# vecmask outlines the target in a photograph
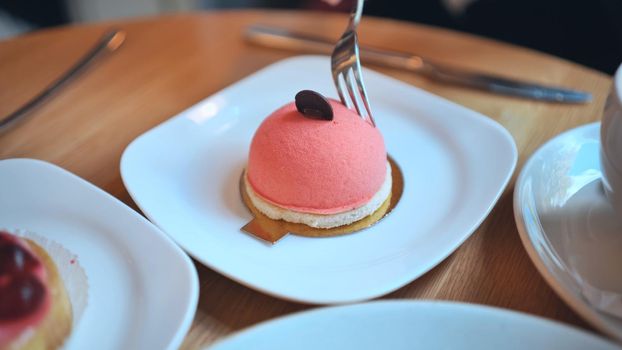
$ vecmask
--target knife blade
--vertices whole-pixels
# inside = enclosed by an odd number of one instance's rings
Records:
[[[585,103],[591,101],[592,95],[587,92],[523,81],[482,73],[472,72],[432,62],[420,56],[404,52],[392,51],[363,46],[360,50],[361,58],[363,62],[417,73],[439,82],[464,86],[506,95],[516,96],[543,101],[566,103]],[[245,39],[251,43],[267,47],[331,55],[335,43],[329,39],[265,25],[252,25],[245,31]]]
[[[0,120],[0,134],[6,132],[20,120],[29,115],[29,113],[49,99],[71,81],[85,71],[90,66],[107,53],[111,53],[117,50],[125,42],[126,35],[125,31],[113,29],[103,34],[98,40],[95,45],[70,68],[48,86],[16,110]]]

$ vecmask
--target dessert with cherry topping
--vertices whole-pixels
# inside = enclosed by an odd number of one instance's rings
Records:
[[[30,239],[22,238],[5,231],[0,231],[0,349],[54,349],[60,347],[71,331],[72,317],[71,305],[61,278],[53,261],[45,250]]]

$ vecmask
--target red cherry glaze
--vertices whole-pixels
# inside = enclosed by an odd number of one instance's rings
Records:
[[[21,274],[12,276],[7,284],[0,285],[0,294],[3,298],[0,298],[0,321],[8,321],[21,318],[29,315],[35,312],[44,303],[46,290],[42,282],[35,275]]]
[[[47,274],[41,261],[29,247],[26,241],[5,231],[0,231],[0,348],[9,343],[26,329],[35,326],[42,320],[49,309],[49,295],[47,285]]]
[[[13,244],[0,240],[0,275],[27,273],[35,269],[41,265],[40,261],[34,257],[32,253],[31,253],[22,246],[13,243]]]

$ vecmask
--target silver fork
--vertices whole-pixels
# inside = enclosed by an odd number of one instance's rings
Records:
[[[356,30],[362,15],[364,0],[357,0],[356,5],[351,12],[348,26],[333,50],[331,57],[331,64],[333,80],[341,100],[344,105],[350,109],[353,105],[358,113],[362,118],[368,120],[375,128],[375,124],[363,80],[359,54],[359,48]],[[360,99],[363,103],[366,111],[366,117],[361,113],[361,109],[355,91],[358,90]],[[350,99],[347,99],[343,90],[344,89],[340,81],[340,76],[342,76]],[[356,82],[356,88],[351,76],[353,75]]]

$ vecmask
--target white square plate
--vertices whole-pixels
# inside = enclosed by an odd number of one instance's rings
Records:
[[[487,215],[507,184],[516,164],[517,154],[513,139],[505,129],[487,117],[396,80],[368,70],[364,73],[377,124],[384,136],[388,151],[400,166],[405,178],[404,192],[401,200],[389,216],[371,228],[355,234],[329,238],[307,238],[289,235],[272,247],[243,233],[239,229],[252,218],[239,197],[238,181],[246,162],[250,140],[261,121],[275,109],[292,100],[301,89],[311,89],[332,97],[336,96],[331,77],[329,57],[301,56],[278,62],[210,97],[139,137],[127,147],[121,161],[121,173],[127,189],[144,213],[197,260],[238,282],[277,297],[309,303],[338,303],[360,301],[388,293],[410,282],[436,265],[457,248],[477,227]]]
[[[198,301],[198,278],[191,260],[164,234],[140,215],[108,194],[76,176],[50,163],[28,159],[0,160],[0,228],[29,231],[58,243],[76,255],[88,278],[88,301],[81,318],[65,344],[65,349],[177,349],[191,325]]]

